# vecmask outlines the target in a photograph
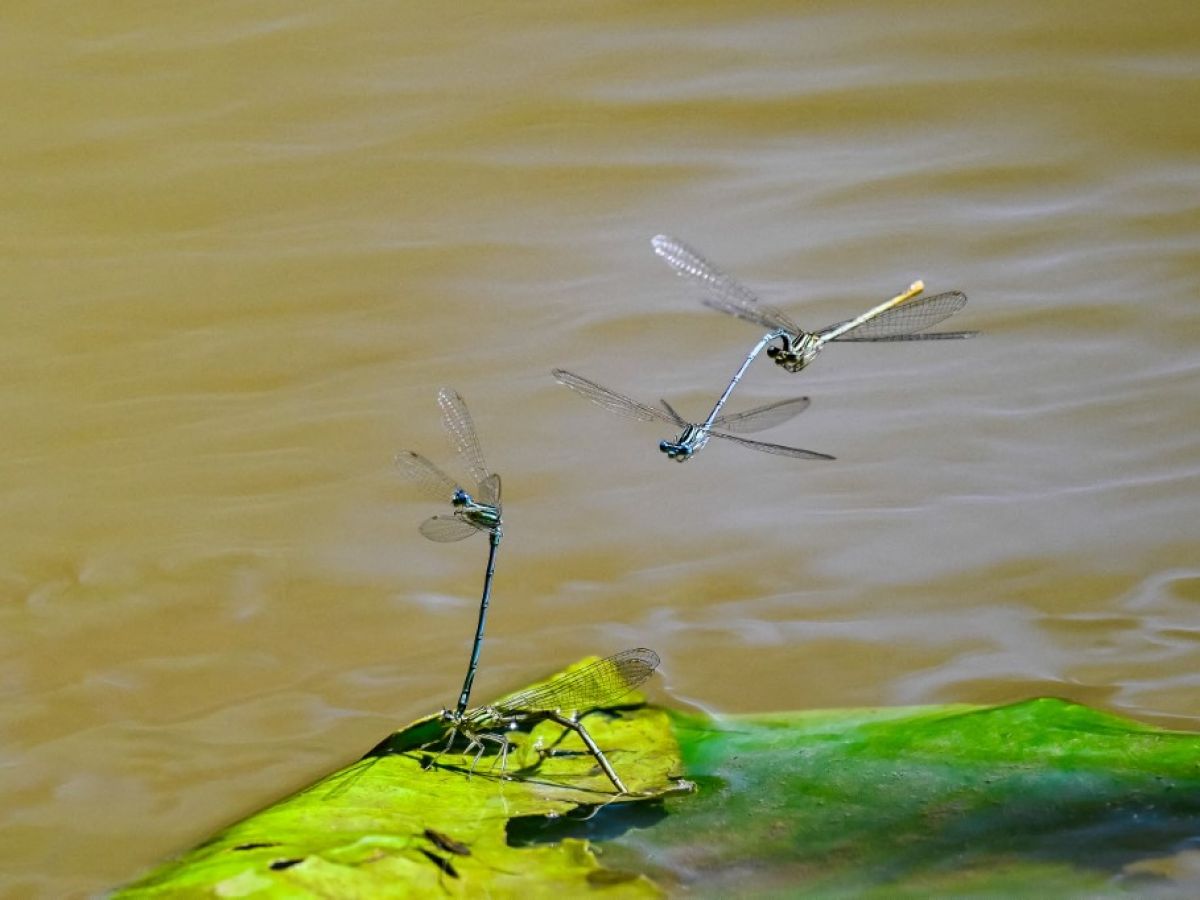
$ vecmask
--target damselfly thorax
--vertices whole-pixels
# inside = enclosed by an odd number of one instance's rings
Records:
[[[768,346],[765,354],[777,365],[789,372],[794,373],[801,371],[816,357],[824,343],[817,334],[806,332],[795,335],[786,332],[778,335],[779,345]]]
[[[502,523],[501,512],[498,506],[491,504],[478,502],[464,490],[458,487],[455,491],[451,501],[455,514],[479,530],[486,531],[499,530]]]

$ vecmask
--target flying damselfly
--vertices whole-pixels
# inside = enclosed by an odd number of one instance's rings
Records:
[[[682,429],[676,441],[661,440],[659,448],[668,458],[681,462],[688,460],[705,446],[711,436],[759,451],[796,458],[829,460],[835,458],[825,453],[747,439],[734,432],[755,432],[784,422],[803,411],[811,402],[806,396],[776,402],[734,414],[716,415],[733,384],[704,423],[691,423],[682,418],[666,400],[660,400],[661,408],[645,404],[611,390],[583,377],[563,369],[553,369],[552,373],[556,380],[613,413],[641,421],[661,421]]]
[[[771,340],[779,339],[779,345],[768,347],[767,354],[776,364],[793,373],[803,370],[828,342],[887,342],[962,339],[977,335],[976,331],[923,332],[961,309],[967,302],[967,296],[958,290],[918,298],[924,287],[923,282],[916,281],[905,291],[856,317],[813,331],[802,329],[780,310],[760,301],[754,292],[707,260],[697,251],[681,241],[666,235],[652,237],[653,248],[679,275],[692,279],[704,288],[706,296],[701,300],[706,306],[769,330]]]
[[[410,450],[400,451],[395,458],[397,466],[415,484],[421,488],[428,499],[451,503],[451,515],[435,515],[421,523],[419,530],[428,539],[439,542],[451,542],[461,540],[480,532],[489,535],[489,552],[477,626],[467,673],[456,707],[459,716],[466,710],[480,655],[495,568],[496,555],[502,536],[501,483],[499,475],[488,471],[472,421],[463,398],[455,391],[444,388],[439,391],[438,400],[451,445],[465,464],[475,485],[473,494],[426,458]]]

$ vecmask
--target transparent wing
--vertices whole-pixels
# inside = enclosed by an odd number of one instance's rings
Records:
[[[479,484],[479,489],[478,494],[475,499],[479,502],[495,507],[499,509],[500,505],[501,489],[500,475],[492,473],[485,480]]]
[[[779,310],[760,302],[751,290],[707,260],[697,251],[679,240],[666,235],[657,235],[651,241],[655,252],[669,264],[678,274],[692,279],[704,288],[707,295],[702,301],[706,306],[771,330],[783,330],[795,335],[803,331]]]
[[[438,401],[443,413],[443,421],[452,445],[465,461],[475,484],[481,484],[486,481],[490,474],[487,468],[473,423],[463,398],[456,392],[448,388],[442,388],[438,394]]]
[[[859,338],[855,336],[856,332],[852,330],[847,337],[841,337],[833,339],[839,342],[896,342],[950,340],[958,340],[972,338],[978,336],[981,332],[975,331],[935,332],[908,334],[901,334],[883,337],[869,338]]]
[[[784,331],[793,336],[804,335],[804,331],[779,310],[766,304],[759,304],[744,306],[735,304],[714,296],[708,296],[701,301],[705,306],[759,326],[769,331]]]
[[[828,460],[836,459],[833,456],[818,452],[770,443],[761,442],[718,431],[709,431],[710,436],[731,441],[746,447],[768,453],[796,458]]]
[[[436,542],[453,542],[465,539],[480,530],[474,525],[464,519],[451,515],[446,516],[435,516],[425,520],[419,527],[419,531],[427,538]]]
[[[798,397],[769,404],[742,412],[718,416],[713,422],[713,426],[735,433],[751,433],[773,427],[787,421],[805,410],[811,404],[808,397]]]
[[[593,662],[579,669],[565,673],[541,685],[502,698],[492,706],[502,711],[515,710],[549,710],[578,711],[612,704],[648,679],[661,661],[653,650],[636,647]]]
[[[667,400],[660,398],[660,403],[666,410],[669,415],[672,422],[680,428],[685,428],[689,427],[689,423],[672,407]]]
[[[919,297],[893,307],[833,340],[851,342],[860,341],[940,339],[945,339],[944,335],[918,335],[914,334],[945,319],[963,307],[967,301],[967,296],[958,290],[925,297]],[[821,333],[836,329],[842,322],[821,330]],[[951,333],[956,337],[970,336],[969,332]]]
[[[395,455],[395,462],[400,471],[414,484],[420,488],[427,499],[450,503],[455,492],[459,487],[458,483],[426,458],[410,450],[402,450]]]
[[[606,388],[583,377],[562,369],[554,369],[551,374],[562,384],[574,390],[595,403],[616,414],[641,421],[673,421],[663,410],[644,404]]]

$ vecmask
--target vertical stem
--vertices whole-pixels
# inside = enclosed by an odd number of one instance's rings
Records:
[[[501,530],[498,525],[489,532],[489,552],[477,627],[468,669],[456,709],[456,716],[461,717],[466,710],[481,651],[495,568],[496,555],[501,538]]]
[[[735,374],[725,390],[716,403],[706,420],[699,428],[702,433],[708,431],[722,408],[752,362],[772,340],[784,336],[788,332],[780,331],[773,331],[763,336],[754,347]]]

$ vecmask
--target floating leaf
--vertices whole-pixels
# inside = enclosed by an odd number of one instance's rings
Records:
[[[663,820],[654,828],[630,831],[604,846],[606,863],[648,873],[662,884],[687,884],[693,892],[721,895],[782,889],[831,894],[906,896],[1057,896],[1138,893],[1155,884],[1155,873],[1170,870],[1159,861],[1200,838],[1200,735],[1162,730],[1060,700],[1038,699],[1005,706],[833,711],[713,719],[674,713],[688,775],[700,784],[694,796],[667,800]]]
[[[633,794],[619,796],[576,735],[551,722],[541,722],[529,732],[511,732],[514,747],[501,774],[494,751],[476,760],[473,754],[439,753],[445,741],[443,723],[436,717],[422,719],[389,737],[359,762],[226,830],[179,860],[167,864],[115,895],[122,898],[181,897],[421,897],[443,893],[475,895],[526,893],[532,885],[567,896],[602,885],[614,896],[658,896],[659,890],[642,875],[603,868],[586,842],[571,840],[538,847],[512,847],[505,828],[512,817],[564,817],[587,815],[599,804],[639,805],[683,788],[673,777],[682,765],[668,714],[630,695],[619,708],[590,711],[582,720]]]
[[[473,757],[436,753],[444,724],[427,718],[391,736],[362,761],[234,827],[121,892],[118,897],[399,897],[436,895],[575,896],[591,889],[633,898],[681,888],[698,895],[803,894],[807,896],[1096,896],[1178,892],[1198,872],[1191,848],[1200,836],[1200,736],[1154,728],[1063,701],[1042,699],[993,708],[958,705],[911,709],[829,711],[714,718],[631,704],[591,713],[584,722],[636,796],[619,797],[574,734],[545,721],[528,733],[516,732],[506,780],[494,767],[495,756]],[[683,771],[699,785],[693,794],[675,777]]]

